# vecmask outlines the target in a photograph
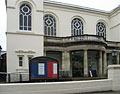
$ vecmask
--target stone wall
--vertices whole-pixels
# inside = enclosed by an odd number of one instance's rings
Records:
[[[120,65],[109,65],[108,68],[108,79],[96,80],[80,81],[63,82],[53,82],[49,83],[51,82],[45,83],[26,83],[10,84],[0,84],[0,93],[1,91],[3,92],[7,92],[11,91],[13,92],[17,91],[17,92],[22,90],[23,91],[27,91],[27,92],[31,90],[36,90],[38,92],[42,92],[42,94],[46,94],[46,91],[53,92],[52,94],[56,94],[56,92],[61,94],[68,93],[75,93],[86,92],[103,91],[110,91],[108,90],[116,91],[120,91]],[[29,74],[11,74],[10,77],[11,77],[10,80],[11,82],[20,81],[20,80],[23,81],[28,81],[29,79]],[[20,75],[21,75],[22,79],[20,79]],[[13,85],[15,86],[13,90]],[[42,88],[39,88],[40,87]]]
[[[108,91],[112,89],[111,84],[112,86],[112,81],[107,79],[105,80],[95,80],[83,81],[79,81],[63,82],[54,82],[38,83],[19,83],[15,84],[17,83],[11,84],[0,84],[0,92],[1,92],[0,94],[7,94],[5,93],[10,92],[12,94],[20,93],[24,93],[24,92],[28,94],[29,92],[29,94],[33,94],[34,91],[35,93],[36,94],[49,94],[47,93],[52,94],[70,94],[75,93],[88,92],[103,91]]]

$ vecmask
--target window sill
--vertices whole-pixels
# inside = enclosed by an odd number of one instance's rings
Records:
[[[15,32],[18,32],[16,33],[28,34],[28,33],[31,34],[35,34],[31,31],[20,30]]]

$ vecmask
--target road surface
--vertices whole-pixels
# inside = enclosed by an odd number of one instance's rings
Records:
[[[120,91],[116,92],[112,91],[107,91],[105,92],[96,92],[84,93],[73,93],[76,94],[120,94]]]

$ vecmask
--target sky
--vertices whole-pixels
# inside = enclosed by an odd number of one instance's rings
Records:
[[[87,7],[98,9],[108,11],[110,11],[115,8],[119,5],[120,5],[120,0],[53,0],[51,1],[56,1],[66,3],[77,5]],[[6,49],[6,33],[5,35],[7,25],[5,24],[7,23],[6,20],[7,22],[6,17],[7,17],[6,14],[5,4],[5,0],[0,0],[0,45],[1,45],[3,49],[1,49],[5,51]]]
[[[0,0],[0,45],[2,46],[2,50],[5,51],[6,49],[6,33],[5,35],[6,29],[6,11],[5,4],[4,0]]]

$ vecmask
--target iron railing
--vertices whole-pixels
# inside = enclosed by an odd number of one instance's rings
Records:
[[[9,82],[7,83],[12,82],[25,82],[28,81],[26,82],[30,81],[29,77],[29,73],[23,72],[8,72],[10,73],[4,72],[0,72],[0,83],[4,83]],[[68,78],[69,76],[69,71],[67,71],[59,70],[59,78]],[[26,79],[26,77],[27,77],[27,78]]]
[[[23,72],[25,73],[21,72],[9,72],[11,73],[4,72],[0,72],[0,83],[11,82],[17,82],[28,81],[29,79],[28,80],[24,80],[25,76],[29,74],[27,73]]]

